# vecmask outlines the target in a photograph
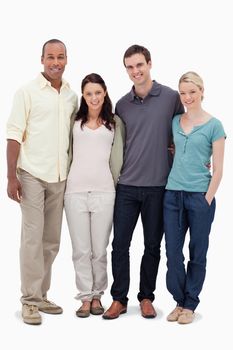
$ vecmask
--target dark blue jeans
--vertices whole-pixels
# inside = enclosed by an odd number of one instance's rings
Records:
[[[120,301],[122,304],[126,305],[128,301],[127,295],[129,290],[130,278],[130,273],[129,250],[132,236],[140,213],[143,227],[144,241],[144,253],[142,257],[140,271],[140,283],[138,297],[139,302],[145,298],[154,301],[154,292],[156,285],[156,280],[160,258],[160,249],[163,232],[163,207],[164,187],[139,187],[123,185],[117,185],[114,213],[114,236],[112,246],[112,263],[113,283],[111,289],[111,294],[114,300]]]
[[[214,217],[215,209],[215,200],[214,198],[210,206],[205,198],[205,193],[196,192],[172,191],[165,191],[164,202],[164,225],[166,246],[167,264],[167,275],[166,277],[167,287],[169,291],[178,305],[188,309],[195,310],[199,302],[199,295],[202,289],[205,278],[206,270],[206,259],[209,242],[209,235]],[[189,228],[190,238],[188,247],[189,251],[189,260],[187,264],[187,268],[185,268],[183,250],[186,233]]]

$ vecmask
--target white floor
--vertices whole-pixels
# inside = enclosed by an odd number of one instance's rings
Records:
[[[129,296],[128,312],[115,320],[103,320],[101,316],[91,316],[86,319],[77,318],[74,313],[79,304],[74,298],[75,294],[74,275],[71,257],[71,246],[65,220],[63,227],[61,249],[54,263],[52,285],[48,297],[63,307],[65,312],[61,315],[51,315],[43,314],[43,323],[39,326],[31,326],[23,323],[20,316],[21,306],[19,301],[20,291],[18,256],[20,216],[16,205],[10,201],[11,211],[15,216],[13,220],[8,221],[7,235],[3,231],[5,245],[1,247],[1,278],[3,282],[1,289],[1,326],[0,348],[5,350],[17,348],[31,350],[55,348],[62,349],[77,349],[81,347],[108,349],[115,349],[133,347],[140,349],[152,348],[157,349],[210,349],[214,346],[218,349],[227,350],[232,348],[231,334],[232,294],[232,262],[230,258],[230,246],[225,244],[222,238],[217,216],[212,233],[208,259],[207,275],[205,285],[200,297],[201,302],[197,310],[195,321],[189,325],[182,325],[167,322],[166,317],[175,305],[165,286],[166,263],[163,241],[162,248],[162,256],[157,284],[156,295],[154,304],[158,313],[157,319],[145,319],[141,317],[136,295],[138,290],[139,268],[142,249],[141,224],[139,223],[134,234],[131,249],[131,282]],[[112,301],[108,289],[104,295],[102,300],[104,307],[108,307]],[[109,287],[112,283],[110,257],[111,245],[109,245]]]
[[[0,350],[42,350],[73,349],[132,350],[136,348],[142,350],[223,350],[232,349],[233,280],[232,199],[232,76],[232,19],[231,0],[213,1],[187,1],[183,0],[173,1],[130,0],[124,1],[78,1],[77,10],[75,6],[77,1],[69,0],[60,4],[56,1],[7,0],[1,2],[1,14],[0,27],[2,48],[1,61],[1,84],[2,88],[0,130],[0,275],[1,279],[0,296]],[[48,297],[63,306],[64,314],[57,316],[43,315],[43,324],[39,326],[30,326],[23,323],[20,316],[20,287],[18,253],[20,237],[20,211],[18,205],[7,198],[6,189],[5,128],[16,89],[37,75],[41,69],[40,60],[41,47],[44,41],[57,36],[66,43],[68,48],[68,65],[64,76],[81,98],[80,85],[83,77],[92,71],[99,72],[105,79],[114,105],[119,98],[131,88],[131,83],[127,76],[122,63],[122,57],[126,48],[135,43],[147,46],[152,54],[152,78],[175,89],[180,75],[189,70],[196,70],[205,80],[205,98],[203,102],[206,110],[222,120],[228,136],[226,142],[226,152],[223,181],[217,195],[217,213],[211,235],[206,278],[204,288],[200,296],[201,302],[197,310],[197,315],[194,323],[185,326],[166,322],[166,316],[175,305],[165,286],[166,263],[163,248],[156,292],[155,305],[159,316],[155,319],[144,319],[140,316],[137,299],[139,267],[142,250],[141,228],[139,224],[134,235],[131,250],[131,279],[128,313],[115,320],[107,321],[98,316],[92,316],[87,319],[79,319],[74,315],[79,303],[74,299],[75,290],[70,241],[66,226],[64,225],[60,252],[54,264],[52,283]],[[111,300],[108,289],[103,297],[104,306],[109,307]],[[109,258],[109,287],[111,284],[111,266]],[[10,25],[15,27],[14,31],[7,30]]]

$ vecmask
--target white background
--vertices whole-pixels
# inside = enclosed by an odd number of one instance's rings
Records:
[[[36,350],[43,348],[73,349],[82,347],[107,349],[132,348],[178,349],[183,348],[191,349],[220,348],[227,350],[232,342],[230,334],[232,318],[232,266],[231,189],[232,185],[230,152],[232,148],[232,52],[232,18],[230,8],[231,1],[199,0],[192,1],[182,0],[141,1],[137,0],[111,1],[97,0],[75,1],[43,0],[35,2],[31,0],[9,0],[1,5],[0,20],[1,46],[1,66],[0,141],[1,145],[0,154],[0,182],[1,242],[0,246],[1,290],[1,332],[0,343],[1,349],[23,348]],[[113,104],[130,89],[131,85],[122,63],[123,52],[131,45],[136,43],[146,46],[152,53],[152,77],[157,81],[176,89],[179,76],[188,70],[195,70],[203,77],[205,84],[204,108],[223,122],[227,135],[224,177],[217,195],[217,211],[210,239],[210,247],[208,255],[207,275],[195,322],[190,325],[184,326],[166,322],[166,316],[174,306],[171,295],[167,292],[165,284],[166,262],[163,241],[161,262],[157,284],[155,306],[158,312],[158,318],[151,320],[143,319],[140,314],[136,297],[138,290],[140,258],[143,246],[141,224],[135,230],[131,248],[131,279],[128,314],[121,316],[118,320],[106,321],[96,315],[86,319],[78,319],[74,312],[79,303],[74,299],[75,289],[70,240],[65,220],[63,226],[60,252],[54,264],[52,284],[49,297],[65,308],[62,316],[43,315],[43,324],[39,326],[27,326],[21,320],[20,289],[18,251],[20,240],[20,210],[17,204],[9,200],[6,195],[5,134],[5,125],[10,112],[13,95],[16,89],[26,82],[34,78],[42,68],[40,61],[41,49],[44,42],[52,38],[58,38],[66,43],[68,51],[68,64],[64,76],[80,97],[80,82],[87,73],[96,72],[102,75],[106,82]],[[111,300],[108,288],[103,298],[104,307],[109,306]],[[110,257],[111,245],[109,245],[109,287],[112,283]]]

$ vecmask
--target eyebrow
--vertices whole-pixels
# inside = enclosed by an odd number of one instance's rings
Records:
[[[135,65],[136,67],[144,64],[144,62],[139,62]],[[126,65],[126,68],[131,68],[134,66],[132,65]]]
[[[53,53],[47,53],[47,56],[55,56],[55,54]],[[56,56],[65,56],[65,53],[60,53]]]

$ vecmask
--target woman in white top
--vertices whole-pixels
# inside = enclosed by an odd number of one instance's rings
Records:
[[[104,312],[100,299],[107,286],[107,248],[112,226],[114,202],[115,198],[115,187],[123,161],[124,127],[120,119],[112,113],[112,104],[104,81],[97,73],[91,73],[84,78],[81,85],[82,94],[81,103],[73,128],[73,159],[68,177],[65,198],[65,209],[73,250],[73,260],[76,278],[76,285],[79,292],[75,298],[82,301],[82,305],[76,312],[77,317],[87,317],[91,314],[99,315]]]

